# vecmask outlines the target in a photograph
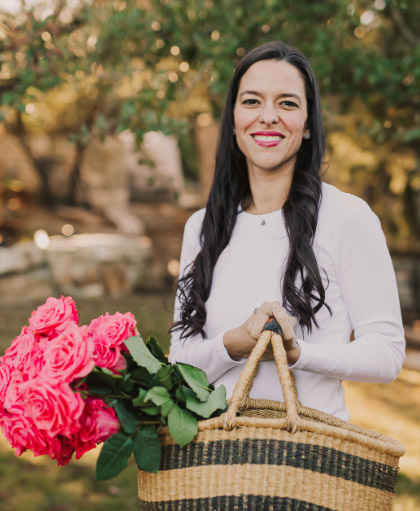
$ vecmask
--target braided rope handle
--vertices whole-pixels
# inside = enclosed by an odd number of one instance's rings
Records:
[[[237,411],[248,401],[248,397],[261,359],[270,342],[273,348],[273,352],[280,383],[282,388],[286,410],[287,428],[290,432],[295,432],[297,428],[298,418],[298,403],[296,386],[288,367],[287,356],[284,347],[282,337],[278,332],[282,332],[276,320],[270,319],[267,323],[249,357],[236,384],[226,412],[222,415],[223,419],[223,429],[230,430],[235,427],[237,420]]]

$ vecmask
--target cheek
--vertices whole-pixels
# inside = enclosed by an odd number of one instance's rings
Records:
[[[286,122],[285,120],[285,123],[288,129],[292,132],[298,137],[302,137],[305,127],[306,120],[306,116],[298,115],[293,115],[289,117],[288,118]]]
[[[255,120],[255,113],[251,111],[243,110],[239,108],[235,108],[234,113],[234,126],[237,133],[245,129],[252,124]]]

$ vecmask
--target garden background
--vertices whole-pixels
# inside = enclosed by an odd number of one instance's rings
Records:
[[[312,63],[320,85],[327,138],[326,181],[365,199],[380,218],[395,265],[409,349],[406,365],[397,381],[388,385],[346,383],[347,399],[353,422],[392,435],[405,445],[408,453],[402,458],[394,509],[398,511],[419,511],[420,501],[420,191],[420,4],[415,0],[333,0],[314,2],[299,0],[30,0],[0,0],[0,354],[12,342],[32,311],[50,295],[71,294],[76,300],[83,324],[106,311],[134,312],[144,337],[153,332],[167,349],[184,221],[203,204],[210,180],[219,120],[233,67],[247,50],[276,38],[299,47]],[[137,509],[136,470],[133,464],[113,481],[94,481],[95,451],[61,469],[50,459],[34,458],[27,452],[19,459],[0,436],[0,508],[5,511],[48,511]]]

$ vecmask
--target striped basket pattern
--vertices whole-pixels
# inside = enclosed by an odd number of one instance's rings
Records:
[[[396,440],[351,424],[316,410],[299,405],[293,375],[288,369],[286,356],[280,334],[266,330],[262,334],[242,371],[226,412],[221,416],[199,422],[199,432],[191,443],[182,448],[174,442],[167,429],[163,429],[161,437],[163,448],[160,470],[155,474],[138,470],[138,493],[141,511],[383,511],[391,511],[399,459],[404,453],[404,447]],[[274,355],[284,396],[284,403],[265,400],[253,400],[248,397],[261,357],[270,342],[273,346]]]

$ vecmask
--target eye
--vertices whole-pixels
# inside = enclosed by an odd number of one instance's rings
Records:
[[[281,105],[286,107],[289,108],[299,108],[299,105],[295,102],[291,100],[284,100],[280,102]]]
[[[246,100],[242,101],[242,104],[247,105],[253,106],[259,104],[259,101],[257,99],[253,98],[248,98],[250,99],[244,99]]]

